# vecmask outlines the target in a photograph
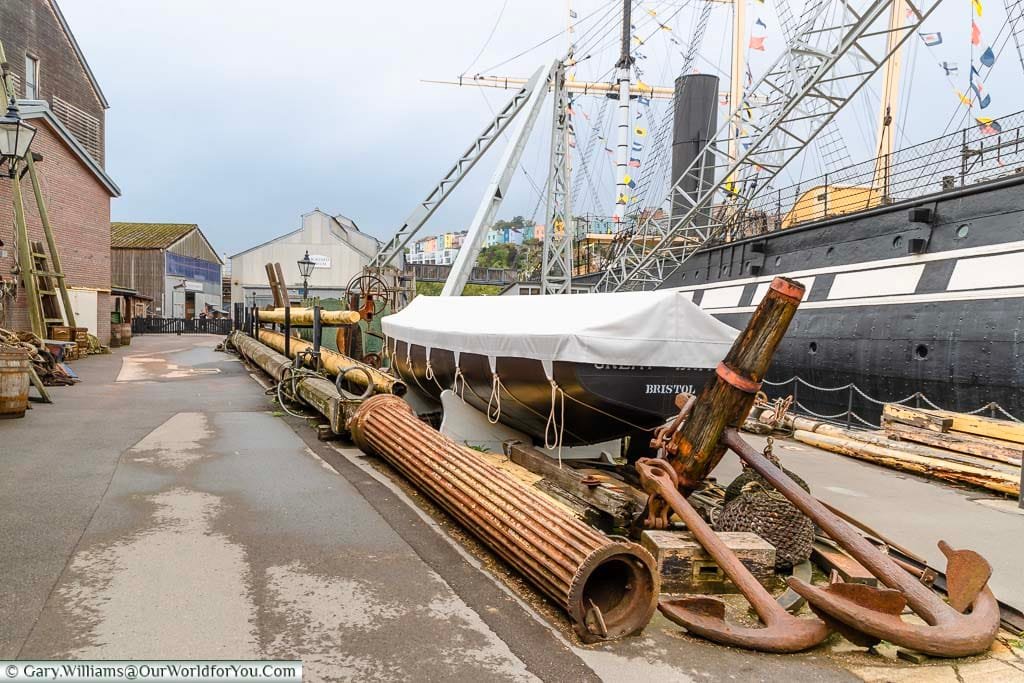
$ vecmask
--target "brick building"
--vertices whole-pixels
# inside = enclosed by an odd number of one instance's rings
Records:
[[[0,39],[3,43],[21,116],[38,130],[31,149],[43,157],[37,168],[78,325],[87,327],[104,342],[109,338],[111,302],[110,237],[110,200],[121,193],[104,169],[104,117],[108,104],[55,0],[3,0],[0,4]],[[11,181],[4,175],[0,176],[0,215],[8,217],[0,222],[0,282],[8,285],[1,290],[9,292],[11,283],[16,284],[16,295],[0,298],[0,326],[17,330],[30,329],[24,286],[18,269],[13,220]],[[23,181],[23,193],[30,240],[44,240],[38,212],[27,177]]]

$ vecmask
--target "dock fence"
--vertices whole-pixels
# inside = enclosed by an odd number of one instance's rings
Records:
[[[190,319],[178,318],[137,318],[131,319],[132,335],[155,334],[204,334],[227,335],[232,330],[232,323],[231,319],[197,318]]]

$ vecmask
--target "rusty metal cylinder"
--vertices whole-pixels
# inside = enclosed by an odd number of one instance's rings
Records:
[[[484,461],[478,453],[447,438],[418,419],[409,405],[396,396],[381,394],[366,400],[347,424],[356,443],[363,451],[381,456],[475,536],[568,612],[577,633],[586,642],[622,637],[641,631],[653,615],[659,591],[659,578],[652,555],[633,542],[610,539],[575,518],[541,494],[521,484],[508,474]]]

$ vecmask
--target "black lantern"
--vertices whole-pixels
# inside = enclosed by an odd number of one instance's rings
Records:
[[[0,119],[0,158],[8,161],[10,178],[15,176],[15,161],[25,157],[36,133],[36,129],[23,121],[18,112],[17,106],[12,98],[9,105],[6,115]]]
[[[308,280],[316,264],[310,257],[307,249],[304,255],[304,257],[297,262],[298,267],[303,280],[303,300],[305,301],[308,297]]]

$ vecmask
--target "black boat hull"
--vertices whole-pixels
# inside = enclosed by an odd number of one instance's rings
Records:
[[[696,253],[663,286],[692,292],[692,300],[704,310],[734,328],[743,328],[757,302],[760,286],[776,274],[802,278],[810,287],[775,357],[768,379],[778,382],[797,376],[818,387],[833,388],[851,383],[880,401],[897,400],[920,391],[941,407],[965,412],[995,402],[1018,418],[1024,418],[1024,174],[1018,176],[708,248]],[[845,413],[848,409],[875,423],[881,407],[855,391],[820,391],[802,384],[776,388],[775,393],[794,393],[807,409],[827,416]],[[912,208],[931,209],[930,222],[914,222],[923,216]]]
[[[572,446],[597,443],[656,428],[677,412],[673,400],[678,393],[698,391],[713,374],[713,369],[599,365],[555,361],[553,365],[553,380],[565,397],[564,406],[559,394],[552,422],[552,386],[539,359],[498,357],[495,366],[502,388],[497,392],[488,357],[462,351],[459,356],[459,378],[457,383],[455,357],[451,350],[431,348],[429,370],[424,347],[398,340],[393,342],[392,366],[408,385],[438,401],[443,390],[453,389],[468,403],[482,412],[499,413],[503,424],[530,435],[537,444],[554,444],[561,434],[562,446]]]

